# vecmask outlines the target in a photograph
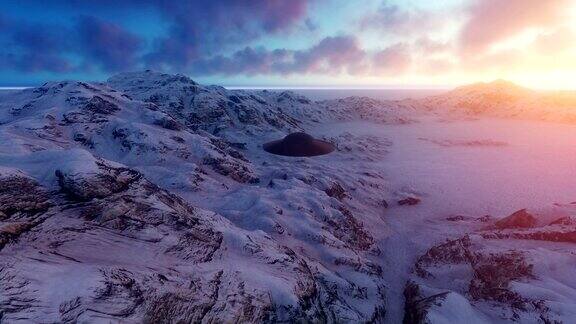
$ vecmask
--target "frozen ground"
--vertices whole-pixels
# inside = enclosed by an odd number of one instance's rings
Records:
[[[378,136],[393,143],[377,164],[391,183],[391,187],[417,193],[423,199],[420,204],[407,208],[393,204],[385,213],[386,220],[393,232],[382,245],[387,262],[413,262],[417,252],[449,237],[457,237],[471,228],[446,221],[447,217],[459,214],[477,218],[488,214],[498,219],[524,208],[540,208],[557,203],[568,203],[576,200],[576,188],[574,184],[576,173],[576,127],[572,125],[533,121],[487,118],[479,118],[448,121],[433,117],[425,117],[418,123],[384,126],[367,122],[351,122],[324,125],[314,130],[318,134],[333,136],[343,133]],[[403,314],[403,301],[397,300],[395,306],[389,308],[391,318]],[[396,268],[390,275],[391,286],[398,276]],[[412,265],[406,264],[406,270]]]
[[[500,215],[507,215],[520,208],[537,207],[558,202],[570,202],[576,199],[576,190],[573,180],[576,176],[576,127],[572,125],[542,122],[486,118],[465,120],[445,121],[434,118],[423,118],[421,122],[403,125],[380,125],[363,122],[328,124],[313,131],[328,136],[348,132],[360,135],[373,135],[393,141],[388,153],[383,156],[379,165],[385,172],[388,179],[399,187],[410,187],[426,196],[420,208],[442,215],[453,213],[466,213]]]

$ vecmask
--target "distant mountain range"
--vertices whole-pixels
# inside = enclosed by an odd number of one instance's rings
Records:
[[[266,98],[274,106],[290,107],[290,113],[294,114],[306,121],[318,121],[333,118],[340,120],[348,120],[361,117],[355,113],[366,114],[356,110],[364,107],[377,115],[373,118],[388,121],[395,118],[400,122],[407,119],[407,115],[392,116],[400,111],[411,110],[456,114],[472,116],[477,115],[510,118],[532,119],[568,123],[576,122],[576,91],[538,91],[525,88],[504,80],[497,80],[487,83],[477,83],[459,87],[453,90],[419,99],[385,100],[366,97],[350,97],[346,98],[315,101],[289,90],[231,90],[231,92],[248,93]],[[122,87],[119,78],[139,75],[143,77],[139,72],[122,74],[109,80],[110,85]],[[222,92],[227,90],[221,87],[211,86],[206,88],[213,92]],[[141,95],[149,95],[145,89],[136,90],[133,86],[130,90],[135,91]],[[346,111],[346,107],[350,107],[349,103],[355,107],[354,111]],[[384,113],[378,110],[370,109],[377,106],[388,112]],[[9,88],[13,90],[21,90],[21,88]],[[327,109],[331,111],[329,115],[325,113]],[[156,89],[156,93],[164,90]],[[149,100],[151,98],[138,98]]]
[[[507,81],[498,80],[490,83],[481,83],[460,87],[441,95],[430,97],[420,100],[418,105],[429,111],[442,111],[459,114],[474,115],[486,115],[500,117],[530,119],[572,123],[576,121],[576,91],[536,91],[524,88]]]

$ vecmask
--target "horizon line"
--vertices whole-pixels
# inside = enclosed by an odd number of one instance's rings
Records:
[[[451,89],[454,87],[446,86],[242,86],[234,85],[232,86],[222,86],[225,88],[231,90],[444,90]]]
[[[424,87],[408,86],[404,87],[396,86],[334,86],[240,86],[234,85],[230,86],[224,85],[220,86],[229,90],[446,90],[453,89],[453,87],[443,86],[430,86]],[[0,90],[22,90],[37,87],[35,86],[0,86]]]
[[[288,85],[284,86],[252,86],[230,85],[219,85],[215,84],[215,86],[220,86],[228,90],[309,90],[429,90],[448,91],[457,88],[458,86],[443,85],[409,86],[410,85],[402,86],[355,86],[351,85],[337,86],[292,86]],[[542,88],[532,87],[527,88],[537,91],[576,91],[576,88],[552,88],[544,87]],[[21,90],[38,87],[38,85],[34,86],[0,86],[0,91],[5,90]]]

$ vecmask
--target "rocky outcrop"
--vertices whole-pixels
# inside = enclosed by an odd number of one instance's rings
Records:
[[[136,320],[145,322],[204,321],[225,321],[241,319],[248,322],[274,322],[299,321],[310,317],[332,321],[343,318],[360,320],[364,315],[345,303],[342,294],[346,295],[331,278],[331,274],[311,268],[308,261],[290,249],[279,245],[269,238],[243,232],[217,216],[189,205],[180,198],[147,181],[139,172],[96,159],[92,167],[76,169],[64,168],[55,175],[60,191],[49,193],[24,176],[3,178],[0,184],[3,193],[19,189],[14,184],[26,184],[29,194],[12,203],[8,215],[23,213],[36,215],[34,224],[21,221],[7,223],[3,219],[0,235],[20,236],[19,243],[8,241],[8,250],[1,251],[0,300],[3,304],[3,318],[10,321],[26,310],[28,319],[34,320],[40,316],[62,321],[81,321],[93,319],[103,313],[110,319]],[[284,272],[288,282],[274,289],[273,294],[293,294],[296,304],[272,300],[269,289],[251,278],[251,271],[242,267],[231,270],[227,260],[241,257],[261,265],[261,271]],[[41,265],[50,271],[83,272],[82,278],[51,278],[66,286],[73,281],[76,288],[55,299],[45,299],[39,292],[47,289],[41,273],[16,270]],[[343,259],[336,264],[350,266],[359,273],[379,277],[382,271],[378,265]],[[40,310],[55,307],[59,313],[47,315]],[[17,293],[11,288],[16,282],[26,282]],[[97,282],[95,288],[83,289],[84,282]],[[200,274],[200,266],[214,269]],[[159,256],[163,263],[148,263]],[[130,254],[141,249],[139,256]],[[107,259],[115,260],[112,266]]]
[[[383,322],[386,314],[384,270],[372,232],[365,224],[369,203],[359,198],[358,192],[380,187],[385,178],[370,173],[357,179],[352,173],[341,179],[333,170],[310,164],[299,170],[283,165],[280,159],[264,163],[254,139],[271,137],[302,126],[296,115],[256,93],[202,86],[185,77],[146,72],[117,78],[107,83],[57,82],[0,97],[0,299],[0,321],[63,322],[123,321],[128,322],[306,322],[312,318],[320,322]],[[355,147],[353,137],[347,137],[346,144],[356,155],[366,151],[375,157],[385,145],[370,137]],[[315,103],[285,95],[283,101],[316,108]],[[340,151],[344,158],[349,158],[351,151]],[[262,178],[269,186],[260,185]]]
[[[131,184],[142,178],[141,174],[127,168],[112,168],[101,162],[97,162],[99,167],[105,172],[99,173],[87,178],[82,175],[78,176],[73,174],[66,174],[59,170],[55,172],[61,192],[67,195],[69,199],[80,201],[89,201],[93,199],[97,199],[104,198],[108,196],[128,190]]]
[[[21,128],[28,129],[30,137],[28,141],[37,145],[39,149],[51,149],[55,146],[73,147],[79,144],[84,148],[95,154],[111,160],[124,162],[130,166],[137,166],[144,161],[148,164],[155,164],[160,168],[165,168],[167,172],[175,172],[168,164],[179,164],[179,172],[192,172],[204,161],[216,161],[214,171],[235,180],[244,182],[256,179],[249,161],[245,159],[229,141],[222,140],[215,145],[216,138],[208,133],[187,128],[184,124],[171,116],[172,111],[166,112],[155,103],[139,101],[104,84],[92,84],[81,82],[62,82],[60,83],[49,83],[37,89],[28,89],[5,98],[6,106],[12,106],[12,100],[28,107],[4,121],[10,124],[3,129],[17,134]],[[167,77],[166,82],[182,82],[180,78]],[[34,127],[29,127],[30,117],[33,121]],[[210,124],[204,120],[202,124]]]
[[[17,214],[26,214],[31,215],[43,212],[49,208],[50,204],[47,192],[39,186],[37,182],[19,172],[15,172],[11,170],[7,172],[0,169],[0,220],[8,219]]]
[[[421,200],[419,198],[415,197],[407,197],[397,201],[398,205],[404,206],[402,205],[407,205],[411,206],[419,204]]]
[[[415,277],[407,285],[405,290],[406,302],[405,323],[428,323],[427,319],[431,310],[446,304],[445,298],[454,299],[449,303],[464,304],[470,310],[462,311],[462,315],[471,316],[470,320],[482,323],[489,320],[471,305],[477,301],[487,301],[507,310],[499,315],[500,320],[515,320],[537,318],[553,322],[558,315],[552,311],[548,302],[515,288],[536,279],[533,261],[529,256],[530,250],[510,249],[495,246],[482,235],[466,236],[439,244],[431,248],[416,261],[414,268]],[[439,310],[434,316],[453,316],[459,310]],[[426,293],[421,293],[422,287],[426,287]],[[474,312],[475,316],[465,315]]]
[[[536,219],[532,214],[528,213],[526,209],[522,209],[513,213],[509,216],[499,220],[494,224],[494,228],[499,229],[527,228],[535,227],[536,223]]]
[[[325,191],[328,196],[335,198],[339,200],[343,200],[347,195],[345,190],[339,183],[335,182],[334,181]]]
[[[109,85],[126,93],[131,97],[154,104],[161,110],[178,121],[194,129],[201,129],[225,137],[238,131],[245,132],[250,132],[266,130],[294,130],[299,128],[299,121],[284,113],[274,105],[269,104],[266,100],[253,93],[241,91],[228,91],[223,88],[213,86],[209,87],[200,85],[183,75],[173,75],[158,73],[151,71],[124,73],[111,77],[108,81]]]
[[[510,289],[510,283],[515,280],[532,277],[532,265],[528,263],[520,252],[514,251],[508,251],[496,253],[486,253],[475,248],[472,244],[469,236],[465,236],[459,239],[451,240],[433,247],[417,260],[415,267],[416,273],[421,277],[435,277],[431,269],[448,265],[463,264],[469,267],[473,275],[468,288],[468,293],[473,299],[492,300],[511,305],[516,308],[521,308],[525,301]]]
[[[38,216],[47,211],[51,205],[48,193],[34,180],[26,176],[17,170],[0,169],[0,250],[8,243],[15,240],[21,235],[29,230],[39,223]]]
[[[412,281],[408,281],[404,289],[404,293],[405,302],[403,324],[420,324],[429,323],[427,317],[431,307],[435,305],[440,305],[444,300],[449,292],[445,292],[426,297],[422,296],[421,290],[419,285]]]

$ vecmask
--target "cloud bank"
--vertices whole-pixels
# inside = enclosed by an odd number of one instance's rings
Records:
[[[114,72],[150,68],[171,72],[180,72],[200,76],[306,76],[310,75],[368,77],[447,73],[455,71],[462,74],[518,67],[535,55],[550,55],[572,52],[576,33],[569,14],[573,0],[468,0],[456,6],[419,6],[396,1],[366,0],[375,4],[373,8],[350,10],[349,16],[337,16],[337,10],[344,2],[337,0],[203,0],[187,1],[137,0],[88,2],[75,0],[56,0],[40,5],[37,1],[22,0],[22,9],[13,6],[0,15],[0,76],[20,73],[51,73],[55,75],[70,73]],[[531,32],[532,38],[515,48],[509,44]]]

